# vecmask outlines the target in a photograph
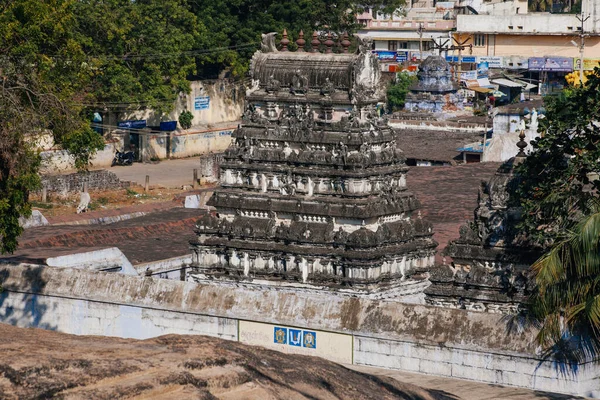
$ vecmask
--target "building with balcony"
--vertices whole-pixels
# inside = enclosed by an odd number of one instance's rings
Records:
[[[405,8],[391,15],[373,13],[371,10],[358,16],[358,20],[364,27],[357,32],[360,37],[367,37],[373,39],[374,49],[385,67],[385,61],[400,63],[424,59],[428,56],[434,54],[435,42],[448,40],[449,45],[456,26],[456,11],[454,2],[437,2],[433,0],[411,1]]]

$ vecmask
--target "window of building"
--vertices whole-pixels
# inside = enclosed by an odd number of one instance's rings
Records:
[[[474,46],[479,47],[484,47],[486,44],[486,35],[482,34],[475,34],[474,37]]]
[[[388,50],[391,51],[397,51],[398,47],[398,42],[394,40],[389,40],[388,43]]]

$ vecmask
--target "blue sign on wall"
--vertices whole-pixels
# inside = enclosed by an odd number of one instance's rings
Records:
[[[278,327],[274,327],[274,343],[281,344],[286,344],[287,342],[287,328]]]
[[[130,120],[126,121],[122,121],[117,123],[118,128],[135,129],[142,129],[146,127],[146,120]]]
[[[310,348],[316,348],[316,343],[317,345],[316,338],[316,332],[310,331],[304,331],[303,334],[303,347]]]
[[[274,329],[274,343],[278,344],[315,349],[317,345],[317,336],[316,332],[312,331],[280,327],[276,326]]]
[[[210,101],[210,97],[208,96],[202,96],[200,97],[195,97],[194,102],[194,110],[204,110],[209,109]]]
[[[461,62],[464,63],[476,63],[476,56],[461,56]],[[449,62],[458,62],[459,57],[457,56],[446,56],[446,61]]]
[[[408,51],[398,51],[396,57],[396,61],[399,62],[406,62],[408,59]]]
[[[297,329],[291,329],[291,327],[288,331],[289,335],[288,340],[288,344],[294,346],[301,347],[302,345],[302,337],[303,339],[302,331]]]

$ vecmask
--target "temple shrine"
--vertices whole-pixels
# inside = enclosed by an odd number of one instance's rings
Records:
[[[197,238],[192,242],[193,264],[191,279],[197,282],[217,281],[300,287],[389,297],[420,296],[428,284],[427,271],[433,266],[436,243],[432,238],[433,228],[419,213],[419,202],[406,186],[407,167],[402,151],[397,148],[392,130],[385,119],[378,116],[376,105],[385,100],[377,59],[372,53],[370,41],[360,41],[357,53],[349,53],[350,42],[346,34],[333,40],[331,34],[321,41],[314,32],[308,51],[302,32],[296,42],[297,51],[289,51],[290,41],[285,31],[278,50],[275,44],[275,33],[264,35],[261,48],[252,58],[250,71],[254,84],[247,94],[246,111],[220,166],[221,184],[208,202],[217,211],[204,217],[197,223]]]

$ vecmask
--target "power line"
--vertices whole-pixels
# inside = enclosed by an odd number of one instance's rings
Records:
[[[260,42],[252,42],[248,43],[230,46],[213,48],[211,49],[200,49],[170,53],[138,54],[125,54],[119,55],[109,54],[87,55],[84,57],[88,59],[113,59],[117,60],[140,59],[146,59],[165,58],[181,56],[192,56],[208,54],[226,51],[253,47],[257,46]],[[56,59],[60,59],[64,61],[70,61],[73,59],[66,56],[55,54],[56,55],[37,54]],[[26,56],[16,56],[2,55],[0,58],[11,59],[26,59]]]

